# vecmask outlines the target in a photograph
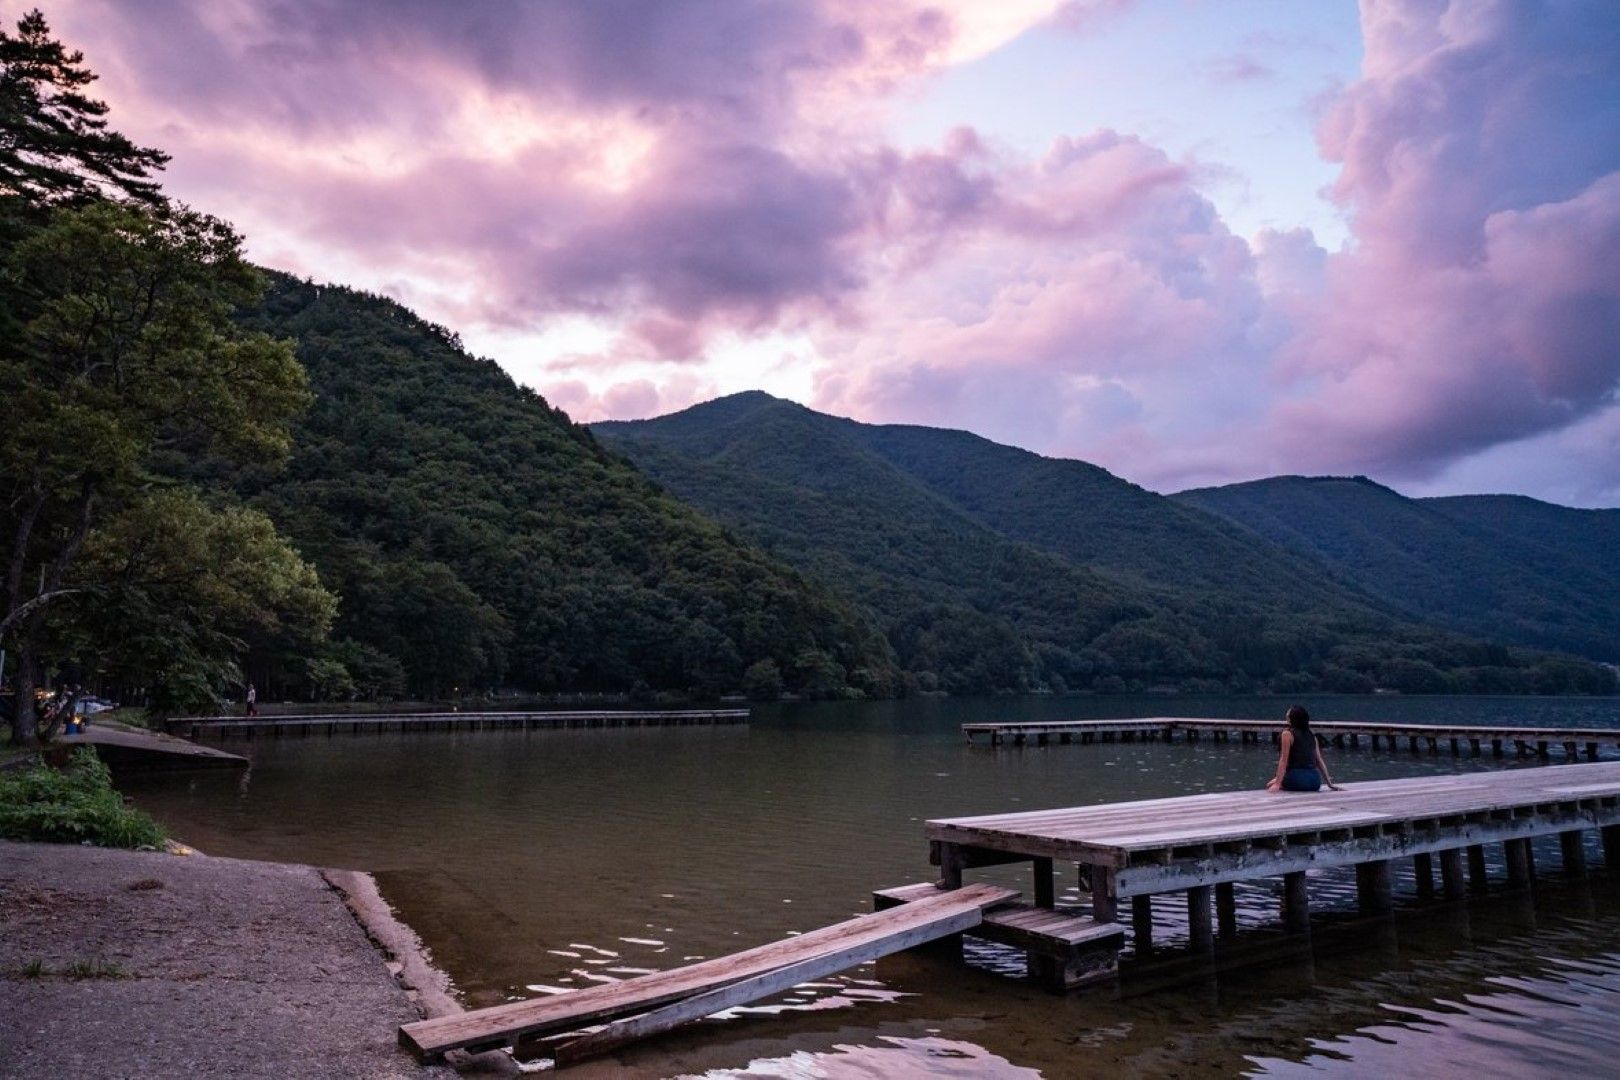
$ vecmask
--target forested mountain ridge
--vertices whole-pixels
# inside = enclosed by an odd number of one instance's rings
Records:
[[[1620,510],[1586,510],[1557,506],[1521,496],[1465,496],[1411,499],[1363,477],[1289,477],[1181,492],[1174,499],[1225,517],[1321,563],[1340,577],[1351,579],[1392,609],[1464,632],[1514,643],[1566,651],[1610,662],[1620,661]]]
[[[673,499],[490,361],[466,355],[455,337],[386,299],[276,274],[262,302],[241,316],[246,326],[294,341],[315,398],[294,429],[292,455],[280,472],[245,470],[215,477],[271,516],[341,598],[332,655],[310,666],[355,686],[314,686],[316,692],[436,695],[494,686],[535,690],[673,690],[709,694],[740,690],[745,682],[817,695],[894,693],[897,675],[886,641],[848,605]],[[263,680],[287,679],[298,664],[279,653],[275,642],[260,642],[248,664]]]
[[[1532,689],[1531,669],[1545,663],[1539,686],[1557,689],[1573,669],[1398,619],[1355,583],[1238,525],[1129,484],[1091,465],[1047,459],[963,433],[916,427],[867,425],[822,414],[757,392],[727,397],[654,420],[593,425],[593,430],[675,493],[873,611],[883,624],[902,664],[922,684],[983,692],[1041,685],[1111,689],[1167,684],[1191,687],[1371,689],[1375,686]],[[989,639],[1001,661],[965,670],[941,659],[981,655]],[[1576,664],[1597,686],[1609,677]]]

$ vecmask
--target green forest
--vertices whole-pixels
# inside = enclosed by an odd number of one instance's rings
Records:
[[[1472,692],[1511,693],[1610,692],[1614,673],[1600,664],[1535,648],[1507,634],[1463,633],[1429,624],[1390,603],[1352,573],[1336,572],[1309,552],[1271,541],[1242,524],[1135,486],[1087,463],[1046,458],[958,431],[859,424],[754,392],[714,401],[653,421],[596,424],[593,429],[674,492],[813,576],[836,584],[884,627],[910,685],[959,693],[1172,688],[1203,691]]]

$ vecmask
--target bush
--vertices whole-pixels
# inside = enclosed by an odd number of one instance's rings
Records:
[[[0,773],[0,839],[70,843],[88,842],[97,846],[127,848],[162,846],[166,835],[160,826],[145,813],[128,808],[112,785],[110,772],[91,749],[79,747],[67,768],[60,770],[41,764],[27,769]]]

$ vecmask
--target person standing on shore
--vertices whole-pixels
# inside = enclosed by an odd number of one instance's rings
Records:
[[[1281,734],[1279,759],[1275,776],[1266,785],[1268,791],[1316,792],[1325,784],[1331,790],[1342,790],[1332,782],[1323,757],[1319,738],[1311,731],[1309,713],[1304,707],[1296,705],[1289,708],[1286,714],[1287,727]]]
[[[245,698],[246,706],[246,716],[252,717],[257,715],[256,701],[257,697],[255,685],[250,682],[247,685]]]

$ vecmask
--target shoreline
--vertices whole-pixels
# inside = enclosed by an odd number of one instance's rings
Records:
[[[450,1077],[458,1072],[515,1073],[514,1059],[500,1051],[450,1062],[456,1069],[420,1065],[396,1043],[400,1023],[460,1011],[446,975],[433,966],[415,933],[395,917],[369,874],[303,865],[66,845],[0,842],[0,905],[8,927],[0,939],[0,978],[13,1020],[0,1028],[0,1074],[61,1077],[167,1077],[179,1075]]]

